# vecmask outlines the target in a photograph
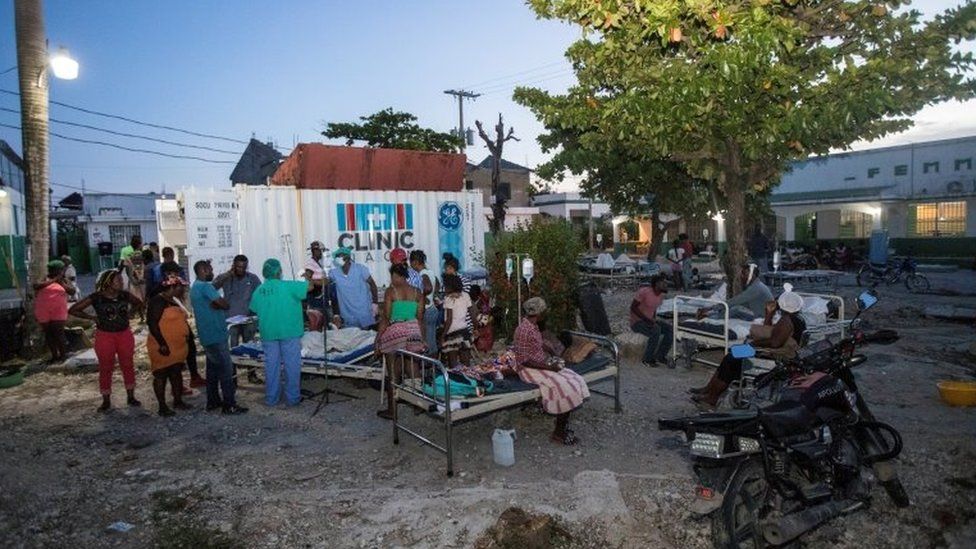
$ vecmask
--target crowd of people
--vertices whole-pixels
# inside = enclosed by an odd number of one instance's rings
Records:
[[[206,388],[207,410],[235,414],[247,412],[235,400],[236,378],[229,351],[230,346],[254,338],[254,331],[246,326],[227,326],[226,317],[236,314],[249,314],[251,295],[262,281],[249,272],[246,255],[237,256],[231,269],[215,280],[209,262],[198,262],[194,267],[196,282],[187,297],[187,272],[175,260],[175,251],[167,246],[161,250],[153,242],[145,247],[137,234],[120,253],[119,264],[97,275],[94,292],[80,299],[76,299],[75,271],[66,269],[66,261],[51,261],[48,279],[36,285],[35,316],[44,327],[52,362],[66,358],[64,326],[69,318],[94,323],[94,348],[99,370],[99,388],[103,398],[99,411],[111,410],[112,378],[117,365],[121,372],[129,406],[141,406],[135,396],[135,339],[132,328],[132,321],[144,323],[148,332],[146,344],[159,414],[166,417],[191,406],[182,399],[196,388]],[[206,378],[199,373],[197,339],[202,347],[206,363]],[[165,396],[167,383],[172,395],[172,406],[167,404]],[[190,327],[191,306],[197,333]],[[189,371],[189,384],[184,378],[183,370]]]

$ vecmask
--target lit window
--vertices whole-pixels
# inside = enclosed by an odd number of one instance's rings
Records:
[[[913,205],[915,216],[915,226],[911,236],[922,237],[959,236],[965,235],[966,219],[966,201],[961,201],[951,202],[928,203]]]
[[[894,169],[894,175],[897,176],[904,176],[908,174],[908,166],[906,165],[897,165]]]
[[[867,175],[869,179],[874,177],[880,173],[880,168],[875,167],[873,168],[869,168],[867,172]]]
[[[840,219],[839,232],[838,236],[841,238],[866,238],[870,236],[873,218],[871,214],[852,210],[842,210]]]
[[[972,158],[966,158],[964,159],[955,159],[955,171],[959,171],[963,169],[963,167],[967,170],[972,170]]]
[[[934,173],[939,173],[939,161],[934,161],[932,162],[927,162],[923,163],[923,174]]]

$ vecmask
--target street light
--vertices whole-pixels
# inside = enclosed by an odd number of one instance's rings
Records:
[[[71,57],[69,51],[62,46],[58,50],[55,54],[50,57],[49,63],[54,76],[60,79],[67,80],[73,80],[77,78],[79,73],[79,63]]]

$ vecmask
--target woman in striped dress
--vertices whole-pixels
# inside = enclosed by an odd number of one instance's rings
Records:
[[[545,412],[556,416],[555,428],[551,436],[551,441],[567,445],[577,444],[579,440],[568,427],[569,413],[583,403],[590,395],[586,382],[579,374],[563,367],[562,361],[548,354],[545,350],[542,335],[538,325],[546,310],[546,303],[541,297],[534,297],[527,300],[523,306],[525,316],[514,332],[514,349],[518,363],[517,371],[521,380],[539,386],[542,398],[542,405]]]

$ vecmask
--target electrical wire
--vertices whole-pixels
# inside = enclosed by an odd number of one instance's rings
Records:
[[[503,76],[493,78],[461,87],[461,89],[467,89],[476,87],[503,80],[507,80],[535,72],[544,69],[564,64],[564,60],[551,63]]]
[[[82,143],[98,145],[133,152],[156,155],[169,158],[194,160],[217,164],[236,164],[237,161],[208,159],[202,157],[186,155],[178,155],[151,150],[128,147],[112,143],[66,136],[53,132],[48,131],[50,135],[58,138]],[[23,130],[20,126],[2,123],[0,123],[0,127],[5,127],[17,130]]]
[[[549,81],[563,78],[572,75],[572,70],[569,73],[557,74],[543,78],[511,84],[505,87],[481,93],[485,96],[511,91],[520,86],[529,86]]]
[[[109,192],[98,189],[94,189],[90,187],[83,187],[60,183],[54,182],[49,182],[49,185],[56,186],[79,191],[88,192],[100,193],[104,193],[108,194]]]
[[[50,104],[59,106],[88,114],[119,120],[134,124],[187,134],[192,136],[219,140],[247,145],[249,141],[202,133],[175,127],[136,120],[128,117],[107,113],[97,111],[53,100],[49,100]],[[0,93],[16,96],[21,95],[17,92],[3,89],[0,89]]]
[[[558,76],[566,75],[575,73],[572,69],[560,69],[560,70],[536,75],[528,78],[517,79],[489,86],[481,90],[481,93],[490,93],[501,89],[505,89],[521,85],[525,82],[530,82],[542,79],[546,79]]]
[[[121,132],[95,126],[52,118],[48,118],[50,122],[102,132],[118,136],[140,139],[169,145],[203,150],[221,153],[239,155],[241,151],[233,151],[220,149],[199,145],[195,145],[167,140],[146,136]],[[20,110],[0,107],[0,111],[18,114],[20,114]]]

